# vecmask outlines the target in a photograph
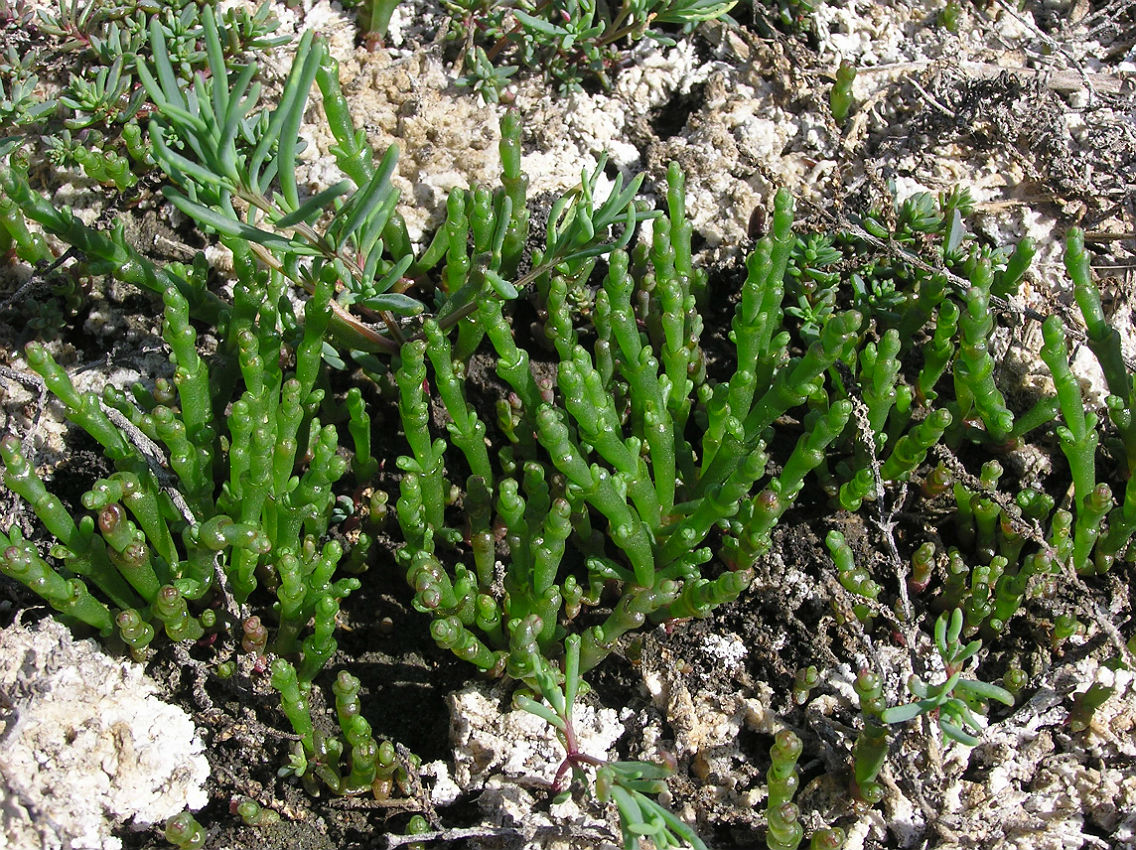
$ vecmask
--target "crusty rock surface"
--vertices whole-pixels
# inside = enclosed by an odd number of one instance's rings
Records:
[[[149,825],[208,802],[204,784],[210,771],[194,724],[185,712],[156,698],[156,687],[139,665],[109,658],[93,640],[74,641],[68,629],[49,618],[30,628],[17,623],[0,633],[0,787],[0,848],[19,850],[66,848],[73,850],[117,850],[123,844],[111,831],[120,824]]]

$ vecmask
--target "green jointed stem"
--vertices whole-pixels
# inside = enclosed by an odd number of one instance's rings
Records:
[[[413,606],[425,613],[440,614],[453,613],[459,615],[464,624],[474,619],[473,596],[473,587],[456,575],[453,581],[438,559],[432,554],[425,552],[417,552],[412,557],[407,573],[407,581],[415,591]]]
[[[340,86],[338,61],[326,52],[322,52],[314,80],[322,95],[323,107],[329,128],[337,143],[330,148],[338,166],[360,188],[367,184],[374,172],[373,151],[366,139],[366,131],[362,127],[356,131],[347,101],[343,94]]]
[[[936,408],[923,420],[897,441],[891,453],[881,466],[881,477],[888,482],[902,480],[917,468],[924,460],[928,451],[938,442],[952,421],[952,416],[946,408]]]
[[[30,263],[50,263],[55,257],[42,234],[30,231],[17,203],[5,194],[0,194],[0,230],[7,238],[3,240],[5,251],[12,245],[18,258]]]
[[[45,561],[40,557],[34,546],[20,535],[19,530],[13,527],[6,536],[0,532],[0,571],[23,584],[43,598],[59,612],[94,627],[103,635],[109,635],[114,627],[112,617],[108,607],[90,595],[81,578],[64,579]]]
[[[851,415],[853,406],[851,400],[843,399],[833,403],[824,414],[805,418],[809,426],[799,439],[778,478],[779,495],[787,501],[792,501],[800,491],[806,474],[817,467],[824,460],[826,448],[841,434]]]
[[[337,434],[334,426],[328,425],[320,429],[318,420],[312,420],[312,439],[309,449],[313,457],[308,467],[301,476],[298,485],[281,499],[283,509],[280,513],[277,537],[282,540],[295,540],[301,538],[301,524],[305,534],[318,534],[325,530],[327,517],[334,500],[332,485],[346,472],[348,461],[337,454]]]
[[[631,296],[634,289],[634,282],[630,273],[630,258],[625,251],[613,251],[609,257],[608,272],[604,280],[604,290],[609,301],[611,333],[625,366],[634,366],[641,362],[641,352],[644,346],[631,304]],[[661,402],[661,395],[657,400]]]
[[[152,641],[156,634],[152,625],[144,620],[139,612],[134,609],[126,609],[118,613],[115,618],[115,624],[122,639],[132,650],[139,652],[147,647]]]
[[[455,188],[450,193],[447,200],[447,213],[444,227],[447,248],[445,253],[446,259],[442,284],[445,291],[452,296],[459,292],[468,277],[471,265],[468,244],[469,219],[467,214],[466,193],[461,188]]]
[[[496,369],[498,375],[507,382],[519,398],[525,410],[531,415],[541,404],[540,391],[531,370],[529,354],[516,345],[511,326],[504,317],[501,301],[494,298],[484,298],[479,301],[478,316],[496,351],[498,359]]]
[[[1052,374],[1065,426],[1057,430],[1060,446],[1068,461],[1078,505],[1088,498],[1095,485],[1095,461],[1098,436],[1095,430],[1096,415],[1086,412],[1078,383],[1069,366],[1066,340],[1062,323],[1059,317],[1051,316],[1043,324],[1043,344],[1040,354]]]
[[[528,178],[521,169],[522,124],[518,112],[509,109],[500,121],[501,137],[499,148],[502,167],[501,181],[505,192],[510,201],[511,215],[501,248],[501,273],[508,278],[513,276],[522,257],[529,230],[529,214],[526,201],[527,197]]]
[[[580,669],[583,673],[591,669],[612,651],[618,638],[630,631],[641,627],[650,615],[663,609],[677,598],[680,589],[675,581],[661,580],[656,588],[638,587],[626,591],[602,625],[591,628],[584,632],[581,638],[581,654]]]
[[[348,721],[360,714],[362,708],[359,696],[362,685],[361,681],[346,670],[341,670],[332,686],[332,690],[335,696],[336,713],[341,729],[345,729]]]
[[[449,616],[434,620],[430,627],[432,635],[439,646],[450,650],[460,658],[476,666],[483,671],[499,670],[504,652],[493,652],[481,641],[455,616]]]
[[[888,753],[888,734],[886,729],[875,720],[865,718],[864,726],[853,747],[853,773],[855,785],[854,789],[859,797],[869,804],[875,804],[883,798],[883,788],[877,780],[878,775],[884,764]]]
[[[804,836],[804,830],[802,825],[799,821],[800,813],[797,804],[787,802],[775,807],[771,807],[767,815],[768,827],[766,842],[769,850],[796,850]]]
[[[735,600],[750,584],[753,578],[752,570],[742,569],[725,572],[715,579],[694,578],[686,580],[678,597],[663,609],[662,619],[697,617],[706,617],[715,609],[728,602]],[[701,550],[705,560],[710,560],[710,550]]]
[[[285,548],[277,551],[275,565],[280,584],[277,590],[276,610],[279,618],[279,626],[276,637],[275,648],[280,654],[292,654],[299,649],[298,635],[308,619],[304,604],[307,592],[303,577],[301,562],[296,552],[291,549]]]
[[[296,350],[296,360],[295,377],[300,385],[301,400],[313,389],[319,372],[324,341],[332,312],[330,305],[333,292],[333,282],[321,279],[305,306],[303,337]]]
[[[622,439],[622,427],[611,396],[604,388],[599,374],[594,368],[590,357],[581,346],[575,346],[572,361],[560,363],[559,384],[567,408],[571,414],[584,441],[592,445],[603,459],[613,466],[627,484],[628,491],[640,518],[654,529],[661,519],[656,490],[640,455],[641,442],[636,438]]]
[[[1004,268],[996,273],[992,293],[1004,297],[1016,293],[1020,282],[1028,269],[1036,252],[1036,246],[1033,240],[1028,236],[1022,238],[1017,244],[1013,253],[1008,259]]]
[[[205,632],[199,621],[188,612],[188,606],[185,598],[177,588],[169,584],[161,588],[154,600],[152,607],[153,615],[164,624],[167,636],[173,641],[190,640],[198,640]]]
[[[294,731],[300,738],[305,756],[310,760],[315,754],[315,735],[308,701],[300,686],[296,671],[292,664],[280,657],[272,663],[271,684],[281,695],[282,707]]]
[[[737,352],[737,372],[730,382],[729,402],[731,413],[741,421],[749,414],[756,387],[767,387],[782,351],[788,343],[788,334],[779,333],[783,314],[781,307],[784,291],[783,280],[785,264],[794,238],[791,233],[792,201],[786,206],[778,206],[774,216],[775,228],[772,235],[761,240],[747,260],[747,275],[732,325],[732,336]]]
[[[667,566],[700,545],[716,522],[735,513],[739,503],[750,491],[755,481],[764,474],[767,458],[763,451],[755,450],[744,456],[721,486],[704,496],[693,510],[672,529],[658,550],[658,562],[661,568]]]
[[[900,367],[898,356],[901,346],[899,334],[896,329],[889,329],[880,340],[879,344],[868,343],[860,355],[861,367],[861,380],[864,401],[868,406],[868,420],[872,433],[879,435],[883,430],[889,414],[897,399],[896,382]]]
[[[770,750],[771,766],[767,772],[768,796],[767,810],[772,810],[793,799],[799,784],[799,776],[797,770],[797,762],[803,750],[803,743],[795,733],[787,729],[778,732],[774,737],[774,743]]]
[[[676,462],[674,442],[674,426],[667,412],[659,409],[652,403],[648,402],[645,406],[643,417],[643,429],[648,449],[651,468],[651,478],[654,483],[659,520],[670,515],[674,505],[677,481]]]
[[[418,493],[416,499],[424,511],[426,524],[435,529],[442,528],[444,521],[444,501],[442,487],[444,440],[431,442],[429,428],[429,409],[423,388],[426,381],[425,355],[427,343],[422,339],[403,344],[401,365],[395,373],[400,390],[400,411],[407,441],[411,447],[413,458],[400,458],[399,466],[406,472],[416,472]],[[407,486],[404,477],[403,482],[404,494]],[[404,532],[409,533],[404,525]]]
[[[344,402],[348,412],[348,430],[352,438],[354,446],[353,470],[357,482],[365,482],[375,476],[379,468],[379,462],[371,455],[371,420],[364,403],[361,390],[357,387],[352,387],[348,391]]]
[[[858,70],[846,60],[842,60],[835,73],[835,81],[830,93],[830,109],[834,120],[839,126],[845,123],[854,103],[854,98],[852,92],[852,87]]]
[[[188,812],[183,812],[170,818],[165,822],[164,833],[165,839],[180,850],[198,850],[205,846],[207,835],[200,823]]]
[[[493,254],[496,248],[495,239],[497,229],[496,212],[492,193],[484,187],[478,186],[473,188],[469,198],[469,228],[472,241],[474,254],[479,255],[491,265],[495,265],[499,258],[494,258]]]
[[[455,373],[449,345],[435,321],[428,319],[422,324],[427,343],[426,352],[433,366],[437,390],[451,417],[449,428],[453,441],[462,451],[470,466],[471,474],[482,478],[488,486],[492,486],[493,473],[485,440],[486,427],[465,399],[462,383]]]
[[[674,266],[675,250],[671,243],[668,220],[664,218],[655,223],[651,252],[651,259],[655,279],[654,296],[658,299],[662,336],[657,347],[669,386],[667,399],[668,407],[680,429],[684,426],[690,407],[690,394],[694,386],[689,376],[693,369],[701,323],[694,308],[694,300],[689,290],[689,280],[678,276]]]
[[[23,455],[19,441],[14,435],[7,434],[0,441],[0,450],[5,468],[4,482],[7,487],[25,500],[33,509],[52,535],[74,551],[81,548],[80,532],[71,515],[56,496],[48,492],[42,481]]]
[[[1108,532],[1106,536],[1097,547],[1098,556],[1108,557],[1116,555],[1126,546],[1136,531],[1136,476],[1130,475],[1121,504],[1112,510],[1108,516]]]
[[[846,837],[845,831],[835,826],[834,828],[822,828],[814,832],[810,839],[810,850],[840,850],[844,845]]]
[[[932,339],[924,350],[924,364],[917,377],[917,388],[920,395],[927,400],[933,400],[938,396],[933,389],[949,365],[956,348],[955,338],[960,311],[956,304],[950,300],[944,300],[939,308]]]
[[[350,756],[351,769],[349,775],[343,779],[342,793],[349,794],[369,790],[378,773],[380,744],[372,737],[370,724],[361,716],[355,715],[340,723],[345,739],[351,747]]]
[[[567,539],[571,531],[571,507],[566,500],[557,498],[553,503],[546,516],[542,536],[534,540],[532,549],[533,565],[532,588],[537,597],[543,595],[554,587]]]
[[[10,433],[0,440],[0,453],[5,467],[4,482],[7,487],[26,501],[51,533],[63,544],[67,551],[65,558],[67,566],[75,574],[88,577],[116,605],[122,608],[135,607],[139,600],[130,586],[108,560],[102,539],[94,536],[94,523],[87,516],[78,526],[57,497],[48,492],[42,481],[21,453],[19,441]]]
[[[305,684],[310,683],[315,676],[325,665],[334,653],[338,645],[334,637],[334,633],[339,607],[338,601],[332,596],[323,595],[318,598],[314,606],[313,631],[303,642],[302,662],[297,673],[299,680]]]
[[[62,401],[66,409],[67,418],[84,428],[92,437],[104,447],[112,461],[136,456],[136,452],[125,440],[119,431],[102,411],[97,396],[93,392],[79,393],[74,387],[68,375],[55,361],[43,346],[32,341],[25,348],[25,355],[28,365],[43,378],[49,390]]]
[[[772,248],[770,256],[772,266],[771,273],[771,281],[776,286],[781,286],[796,239],[792,231],[794,216],[795,201],[793,195],[786,189],[782,188],[775,193],[771,228]],[[767,290],[766,295],[767,299],[763,306],[763,314],[771,316],[780,308],[780,300],[773,301],[773,294]]]
[[[1096,566],[1091,560],[1092,551],[1102,530],[1102,523],[1113,507],[1113,503],[1111,490],[1107,484],[1101,483],[1096,485],[1080,505],[1074,528],[1073,561],[1074,566],[1079,573],[1090,574],[1097,571],[1105,572],[1111,563],[1108,559],[1100,560]]]
[[[773,384],[755,404],[744,422],[746,440],[752,440],[775,419],[790,408],[803,403],[813,382],[833,364],[849,343],[855,339],[863,320],[859,312],[851,310],[833,317],[825,326],[818,341],[810,346],[804,357],[779,371]]]
[[[918,291],[908,304],[904,311],[897,328],[900,340],[910,340],[930,321],[944,300],[947,289],[947,277],[942,274],[933,274],[918,281]]]
[[[866,599],[875,599],[881,590],[880,586],[872,580],[867,569],[855,563],[853,552],[840,531],[832,530],[827,534],[825,542],[833,558],[840,584],[851,593]],[[869,615],[868,609],[862,606],[853,606],[857,616],[862,620],[867,619]]]
[[[189,304],[176,288],[169,288],[163,295],[166,307],[162,335],[172,349],[175,366],[174,382],[178,390],[183,420],[191,442],[208,451],[210,461],[207,468],[212,466],[213,417],[208,370],[197,352],[195,332],[189,323]]]
[[[109,545],[108,556],[137,593],[147,602],[152,601],[160,588],[161,583],[151,564],[149,550],[141,533],[127,517],[124,509],[119,504],[109,504],[98,513],[98,523],[101,533]]]
[[[296,463],[298,446],[297,437],[304,415],[301,396],[302,389],[298,380],[291,376],[282,384],[280,401],[276,417],[275,445],[273,449],[271,491],[275,494],[282,494],[286,491]],[[356,421],[356,428],[362,428],[365,424],[365,414]],[[368,435],[365,430],[356,439],[357,447],[359,440],[366,439]],[[348,405],[350,411],[351,401],[349,392]]]
[[[132,472],[116,472],[107,478],[98,480],[88,492],[82,495],[82,504],[89,510],[100,510],[110,504],[120,501],[128,508],[143,531],[149,544],[168,566],[177,563],[179,556],[168,523],[170,511],[162,505],[169,503],[166,497],[158,492],[158,485],[151,472],[147,470],[138,475]]]
[[[978,497],[972,501],[976,532],[975,549],[980,558],[991,558],[995,552],[995,534],[1001,510],[997,503],[990,499],[983,497]]]
[[[768,752],[772,762],[766,775],[769,792],[766,808],[766,817],[770,826],[765,840],[770,850],[796,850],[804,835],[804,829],[797,820],[799,813],[792,800],[801,781],[796,769],[796,761],[800,758],[803,745],[792,730],[783,730],[774,735],[774,743]]]
[[[971,280],[976,283],[967,290],[965,309],[960,316],[959,323],[962,337],[955,365],[956,389],[964,416],[969,412],[968,407],[962,400],[967,397],[979,414],[987,430],[996,441],[1004,441],[1013,430],[1013,415],[1006,405],[1003,395],[997,388],[993,380],[994,361],[988,350],[990,335],[993,329],[993,317],[989,307],[989,287],[992,274],[989,263],[983,260],[977,264]]]
[[[1109,324],[1102,307],[1100,293],[1092,278],[1089,255],[1085,249],[1083,230],[1075,227],[1070,229],[1066,237],[1065,266],[1070,278],[1074,284],[1074,295],[1085,322],[1090,347],[1100,363],[1111,393],[1126,398],[1131,391],[1131,379],[1124,364],[1119,332]]]

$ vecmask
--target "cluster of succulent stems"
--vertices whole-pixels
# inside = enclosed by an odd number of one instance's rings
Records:
[[[398,460],[404,473],[396,512],[407,543],[399,552],[419,610],[432,614],[437,641],[485,670],[525,678],[515,647],[531,627],[543,652],[551,654],[583,610],[599,605],[605,584],[615,581],[625,589],[604,622],[581,631],[583,671],[593,668],[625,633],[647,621],[703,616],[747,587],[754,559],[769,548],[771,529],[800,492],[806,475],[845,426],[851,404],[841,401],[818,413],[777,476],[767,476],[764,432],[785,410],[800,404],[854,337],[862,318],[853,312],[835,318],[803,357],[785,359],[786,337],[777,333],[783,273],[793,237],[789,195],[779,194],[773,232],[753,256],[733,327],[739,364],[754,364],[714,387],[708,383],[699,339],[703,326],[695,305],[697,274],[690,264],[690,226],[685,217],[681,174],[673,167],[668,174],[668,214],[653,220],[654,240],[635,257],[613,250],[593,311],[595,345],[585,349],[568,313],[564,274],[536,283],[548,293],[544,332],[557,356],[556,386],[541,388],[497,301],[483,300],[476,316],[497,357],[497,373],[512,391],[499,419],[507,444],[493,464],[486,450],[487,425],[470,405],[452,345],[432,320],[423,322],[423,339],[404,344],[397,373],[404,430],[412,453]],[[463,526],[447,523],[448,468],[451,463],[468,471],[462,491]],[[449,414],[445,436],[430,436],[426,385],[434,387]],[[729,566],[714,579],[701,572],[716,555],[705,543],[715,526],[726,532],[718,558]],[[583,579],[563,562],[568,551],[582,556]],[[495,591],[498,560],[507,562],[503,596]],[[691,443],[691,415],[705,409],[699,436]],[[645,332],[636,312],[640,292],[646,307]],[[496,546],[494,529],[504,530],[504,548]]]
[[[0,570],[44,598],[66,621],[92,629],[142,657],[156,640],[199,641],[216,631],[254,657],[274,656],[270,675],[297,741],[287,770],[311,788],[383,798],[410,792],[414,758],[371,732],[353,675],[343,670],[333,684],[337,732],[321,733],[311,719],[310,688],[336,654],[339,609],[370,564],[374,529],[391,513],[402,535],[395,557],[436,643],[491,676],[510,676],[531,693],[518,702],[556,727],[567,752],[555,784],[571,776],[617,807],[625,833],[701,846],[692,830],[655,802],[667,770],[647,763],[606,761],[580,752],[571,718],[582,677],[644,625],[706,616],[746,591],[785,513],[805,503],[873,511],[913,491],[951,510],[954,522],[932,539],[916,540],[901,561],[898,588],[834,529],[825,538],[835,578],[862,629],[884,619],[918,630],[900,599],[921,596],[938,618],[925,624],[947,674],[943,682],[908,681],[914,702],[888,707],[880,674],[864,668],[855,680],[861,727],[850,754],[852,796],[864,806],[881,801],[890,725],[932,713],[947,739],[976,744],[991,700],[1011,706],[1026,674],[1009,667],[1002,688],[964,675],[965,666],[1031,604],[1043,605],[1070,571],[1089,579],[1127,557],[1136,523],[1136,387],[1093,281],[1081,231],[1070,231],[1064,257],[1090,345],[1109,386],[1104,416],[1086,410],[1060,318],[1044,320],[1042,353],[1056,392],[1016,413],[996,381],[991,304],[1016,291],[1035,250],[1028,240],[1008,251],[977,244],[962,226],[963,194],[913,197],[898,208],[894,234],[869,214],[863,232],[904,245],[934,235],[939,267],[866,266],[844,278],[827,267],[856,257],[856,234],[804,240],[793,232],[793,200],[782,190],[773,201],[770,231],[749,254],[727,333],[706,325],[708,299],[722,297],[694,259],[681,170],[667,169],[664,211],[647,213],[636,200],[642,177],[598,191],[604,160],[551,208],[542,248],[532,250],[519,118],[508,111],[501,120],[501,185],[451,192],[443,225],[420,251],[410,242],[390,180],[398,152],[377,156],[353,122],[325,43],[308,35],[275,109],[256,110],[255,64],[230,73],[221,48],[225,29],[207,8],[202,14],[209,75],[196,76],[192,98],[182,91],[159,27],[152,32],[154,58],[136,71],[155,107],[148,154],[172,181],[166,197],[233,252],[235,283],[230,301],[210,292],[205,257],[159,268],[136,253],[121,229],[99,233],[36,193],[20,166],[0,172],[0,234],[23,261],[51,262],[52,250],[27,219],[69,244],[86,268],[161,294],[172,375],[145,385],[83,393],[41,343],[27,345],[24,358],[72,422],[98,442],[113,470],[82,494],[79,517],[47,488],[26,446],[12,434],[0,439],[5,486],[24,500],[54,541],[46,558],[17,526],[0,533]],[[295,181],[299,125],[311,86],[318,86],[343,181],[307,198]],[[788,730],[775,736],[766,813],[770,848],[798,847],[804,832],[794,800],[801,741]],[[1054,433],[1072,484],[1065,504],[1007,473],[998,459],[1056,418]],[[390,445],[374,438],[379,422],[397,416],[403,429],[396,501],[379,491],[369,501],[371,524],[346,548],[338,526],[383,469]],[[484,406],[468,381],[474,354],[494,366],[498,396]],[[811,665],[784,684],[795,706],[805,705],[822,677]],[[962,445],[993,455],[975,476],[940,459]],[[852,71],[842,69],[832,95],[834,118],[848,116]],[[1091,688],[1076,700],[1076,723],[1083,729],[1107,693]],[[198,846],[200,828],[189,817],[166,828],[177,846]],[[1055,649],[1085,627],[1064,611],[1052,617]],[[196,327],[217,328],[217,350],[203,355]],[[342,389],[349,359],[372,383]],[[397,397],[397,412],[377,409],[370,399],[385,388]],[[816,830],[812,847],[839,847],[839,830]],[[534,326],[519,327],[522,299],[536,308]],[[308,294],[301,312],[289,297],[295,288]]]

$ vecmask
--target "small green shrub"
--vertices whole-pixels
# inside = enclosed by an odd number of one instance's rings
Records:
[[[979,639],[971,641],[964,646],[959,639],[964,621],[961,609],[955,609],[950,616],[945,613],[935,622],[935,644],[946,671],[948,679],[939,685],[930,686],[914,675],[908,682],[909,689],[919,699],[915,702],[886,709],[880,713],[880,720],[889,724],[905,722],[923,714],[934,713],[940,728],[948,738],[970,746],[978,744],[980,739],[966,731],[966,727],[981,731],[985,725],[973,712],[983,710],[985,704],[993,700],[1012,706],[1014,702],[1013,696],[1005,689],[989,683],[961,677],[965,663],[979,653],[982,643]]]
[[[769,547],[771,529],[801,491],[806,473],[822,459],[825,446],[842,432],[852,406],[845,400],[817,413],[778,477],[767,475],[764,433],[778,416],[820,392],[824,373],[855,339],[862,317],[852,310],[833,318],[803,358],[784,358],[788,335],[778,332],[782,277],[792,240],[790,199],[779,195],[774,234],[755,253],[733,326],[739,364],[751,364],[714,388],[708,383],[699,342],[703,322],[695,309],[681,175],[675,167],[669,173],[669,216],[654,220],[654,240],[645,271],[633,270],[627,253],[613,252],[593,312],[596,343],[591,351],[582,346],[566,304],[567,283],[561,274],[549,277],[545,331],[557,353],[557,386],[539,385],[496,300],[483,300],[477,315],[497,357],[497,372],[513,392],[500,409],[500,424],[509,443],[493,465],[485,448],[486,425],[470,405],[450,344],[428,319],[424,339],[404,344],[398,374],[403,422],[412,453],[398,462],[404,473],[397,513],[406,543],[399,553],[419,609],[432,615],[435,639],[484,669],[528,679],[524,659],[511,649],[519,624],[533,617],[540,648],[551,657],[581,614],[596,606],[605,583],[617,582],[622,598],[602,624],[582,629],[582,671],[590,670],[612,649],[618,637],[650,620],[704,616],[748,586],[752,561]],[[427,356],[433,368],[432,380],[450,416],[447,439],[430,435],[425,394]],[[447,467],[467,470],[460,514],[447,515]],[[636,292],[649,296],[648,334],[641,333],[635,317]],[[508,550],[497,553],[491,530],[503,527]],[[716,525],[725,531],[716,553],[706,543]],[[497,557],[505,559],[504,594],[497,590]],[[717,555],[728,567],[713,574],[702,571]]]
[[[460,82],[481,94],[486,101],[497,102],[502,98],[505,86],[519,68],[541,68],[546,77],[557,84],[562,94],[578,91],[593,80],[608,88],[625,46],[645,38],[666,45],[676,42],[660,28],[668,25],[685,33],[701,22],[723,17],[734,7],[736,0],[622,0],[618,5],[586,0],[553,0],[549,2],[522,1],[502,3],[481,0],[445,0],[455,22],[449,37],[463,45],[463,76]]]
[[[514,702],[521,708],[545,720],[555,729],[566,753],[553,781],[553,790],[566,798],[569,792],[562,789],[563,781],[570,774],[574,782],[591,791],[600,803],[614,803],[618,813],[626,847],[635,850],[640,847],[640,836],[649,839],[655,847],[690,847],[696,850],[706,850],[706,846],[691,828],[655,800],[655,796],[666,790],[664,779],[671,771],[666,767],[650,763],[625,761],[608,762],[577,750],[573,716],[576,695],[583,685],[580,679],[581,643],[578,635],[566,637],[563,671],[552,665],[536,643],[533,629],[522,626],[524,637],[516,652],[524,652],[535,691],[544,701],[539,701],[526,694],[517,694]],[[594,771],[594,780],[588,780],[587,770]]]

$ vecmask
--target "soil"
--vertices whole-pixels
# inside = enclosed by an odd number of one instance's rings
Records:
[[[798,195],[798,227],[833,226],[897,193],[967,184],[978,201],[978,232],[999,245],[1030,234],[1042,245],[1019,309],[1066,313],[1071,300],[1059,265],[1060,234],[1073,223],[1088,229],[1116,325],[1130,327],[1136,243],[1136,12],[1130,2],[1026,2],[1022,11],[1001,2],[964,7],[958,36],[934,23],[942,4],[892,1],[818,6],[812,31],[786,34],[744,2],[735,9],[736,24],[706,24],[674,48],[641,45],[608,92],[551,97],[536,76],[521,74],[512,93],[525,122],[526,159],[534,199],[565,190],[608,149],[614,172],[646,171],[651,194],[672,159],[684,166],[700,261],[712,274],[707,348],[726,327],[743,260],[780,185]],[[633,636],[588,677],[597,736],[613,736],[609,758],[669,758],[676,766],[667,801],[715,849],[765,846],[764,790],[773,733],[788,726],[805,740],[799,801],[809,831],[825,823],[846,828],[849,848],[1136,848],[1136,708],[1131,674],[1102,665],[1117,655],[1116,634],[1131,635],[1136,571],[1128,562],[1092,580],[1072,580],[989,645],[979,675],[997,682],[1013,661],[1031,678],[1014,709],[996,708],[982,743],[972,750],[946,746],[933,723],[913,722],[894,734],[883,805],[867,811],[855,806],[846,783],[859,715],[851,683],[861,668],[884,672],[889,704],[904,702],[906,674],[933,666],[926,622],[895,627],[889,615],[865,627],[852,615],[822,538],[837,527],[892,599],[898,582],[886,552],[889,536],[904,559],[924,540],[952,543],[948,506],[911,494],[895,503],[891,527],[870,511],[832,513],[824,493],[806,491],[782,523],[749,591],[704,620],[667,624]],[[146,665],[169,699],[191,713],[207,746],[209,804],[195,815],[208,831],[207,847],[381,848],[404,830],[411,815],[425,811],[447,833],[428,847],[606,847],[619,843],[612,813],[593,803],[555,805],[540,780],[550,777],[560,757],[543,729],[526,727],[504,683],[479,680],[452,654],[436,647],[392,556],[389,537],[341,611],[338,651],[313,688],[313,715],[330,729],[330,685],[340,668],[361,678],[364,712],[376,734],[398,742],[423,760],[421,795],[389,801],[315,796],[279,773],[291,744],[276,693],[248,658],[229,681],[209,674],[213,647],[160,648]],[[287,30],[317,25],[335,44],[349,98],[377,150],[394,141],[402,147],[400,178],[408,222],[420,234],[438,222],[448,187],[495,179],[497,110],[456,87],[449,57],[432,39],[445,13],[423,0],[398,9],[388,50],[356,48],[351,19],[324,3],[277,10]],[[149,380],[171,373],[159,332],[160,303],[107,280],[81,291],[63,273],[18,292],[27,269],[5,270],[0,311],[0,365],[21,371],[18,353],[29,338],[46,339],[77,382]],[[40,468],[53,470],[50,486],[69,505],[108,469],[95,445],[6,377],[2,430],[38,431]],[[80,180],[58,200],[83,205],[95,217],[125,216],[138,244],[159,261],[182,260],[205,243],[189,224],[145,198],[132,208]],[[1004,341],[1006,375],[1037,375],[1035,323],[1010,316]],[[859,66],[849,125],[837,127],[826,105],[833,72],[842,57]],[[1067,725],[1074,698],[1096,680],[1117,691],[1083,732]],[[1041,480],[1063,462],[1054,444],[1040,443],[1018,457],[1009,478]],[[0,585],[5,622],[38,617],[36,598],[6,579]],[[231,807],[244,796],[282,815],[275,826],[245,827]],[[303,179],[319,185],[330,135],[316,124],[305,126],[314,148]],[[1051,617],[1075,612],[1090,630],[1053,650]],[[490,403],[502,391],[488,367],[470,366],[471,396]],[[120,828],[118,836],[132,850],[169,847],[157,829]],[[393,436],[375,449],[390,471],[401,450],[395,421],[376,420],[375,431]],[[793,674],[813,664],[822,676],[805,705],[792,700]],[[0,515],[45,542],[11,494],[0,490]],[[508,753],[528,748],[546,756],[518,773]],[[485,704],[486,715],[459,716],[462,706]],[[963,453],[958,460],[974,473],[982,462]],[[480,750],[492,730],[500,751]],[[387,471],[379,485],[398,492]]]

